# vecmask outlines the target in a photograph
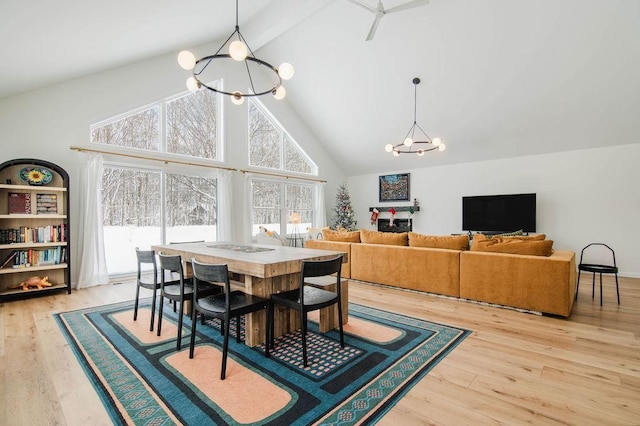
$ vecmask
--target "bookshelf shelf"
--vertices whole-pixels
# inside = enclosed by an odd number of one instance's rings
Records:
[[[18,192],[22,191],[37,192],[66,192],[68,188],[62,187],[35,186],[24,185],[8,184],[0,184],[0,189],[9,189]]]
[[[13,274],[25,272],[32,272],[52,270],[61,269],[65,269],[69,266],[65,263],[66,264],[54,264],[38,266],[34,266],[17,268],[9,268],[11,267],[0,268],[0,275]]]
[[[0,301],[22,298],[37,294],[44,294],[54,291],[66,290],[71,294],[70,260],[69,193],[69,177],[66,171],[59,166],[44,160],[32,159],[15,159],[0,164],[0,195],[0,265],[5,264],[5,268],[0,268]],[[41,170],[46,168],[52,176],[46,185],[26,185],[20,176],[24,176],[31,169]],[[47,277],[52,286],[40,289],[34,288],[23,290],[19,284],[34,276]]]
[[[66,219],[67,217],[66,215],[52,214],[0,214],[0,219],[58,219]]]

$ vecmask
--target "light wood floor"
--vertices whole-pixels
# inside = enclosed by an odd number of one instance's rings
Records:
[[[422,380],[381,420],[380,425],[478,425],[507,424],[640,425],[640,279],[621,278],[621,306],[616,305],[614,280],[606,279],[604,291],[604,306],[600,307],[598,297],[592,301],[590,281],[583,279],[572,315],[568,320],[531,314],[356,282],[350,283],[350,301],[469,329],[474,332]],[[95,425],[110,424],[108,416],[52,318],[51,313],[133,299],[134,287],[131,283],[98,287],[50,296],[0,304],[0,425]]]

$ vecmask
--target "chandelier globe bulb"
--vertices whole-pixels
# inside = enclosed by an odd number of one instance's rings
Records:
[[[409,137],[407,137],[403,142],[404,145],[408,147],[410,147],[413,143],[413,139]]]
[[[286,89],[281,84],[273,93],[273,95],[275,99],[280,100],[284,99],[286,95]]]
[[[192,52],[186,50],[182,50],[178,55],[178,63],[183,69],[188,70],[193,70],[196,63],[196,59]]]
[[[400,155],[400,154],[397,150],[393,150],[393,154],[395,157],[399,157]]]
[[[280,65],[278,69],[278,73],[283,80],[289,80],[293,77],[295,73],[295,69],[294,68],[290,63],[286,62],[285,62]]]
[[[441,144],[442,143],[440,138],[437,137],[432,140],[433,147],[439,147]]]
[[[438,151],[440,151],[440,152],[445,150],[446,149],[446,145],[443,143],[441,143],[438,147]]]
[[[389,153],[391,153],[393,150],[393,145],[391,144],[386,144],[385,147],[385,151]]]
[[[192,92],[193,93],[197,92],[200,88],[201,86],[200,84],[195,77],[192,76],[188,78],[186,83],[188,90]]]
[[[235,91],[231,97],[231,100],[233,104],[238,105],[242,105],[244,102],[244,97],[241,92],[237,91]]]
[[[424,155],[424,151],[423,149],[419,149],[416,153],[417,156],[422,157]]]
[[[248,51],[246,44],[239,40],[234,40],[229,46],[229,53],[232,58],[237,61],[242,61],[246,59]]]

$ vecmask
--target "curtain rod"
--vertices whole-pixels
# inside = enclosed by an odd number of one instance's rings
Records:
[[[288,179],[293,179],[304,180],[322,183],[326,183],[328,181],[315,178],[300,177],[274,173],[265,172],[257,171],[250,170],[240,169],[240,172],[245,173],[251,173],[255,174],[271,176],[276,177],[282,177]]]
[[[139,154],[135,154],[121,153],[82,147],[76,146],[70,146],[70,149],[82,152],[92,152],[112,155],[156,161],[164,162],[166,164],[171,163],[195,166],[209,168],[228,170],[232,171],[236,171],[239,169],[224,166],[210,165],[179,160],[170,159],[166,159],[156,158]]]

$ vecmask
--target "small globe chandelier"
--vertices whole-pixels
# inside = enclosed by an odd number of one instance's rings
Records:
[[[386,152],[390,152],[397,157],[401,154],[414,154],[420,157],[424,155],[425,152],[434,151],[432,150],[444,151],[446,148],[445,144],[437,137],[432,140],[417,123],[416,119],[417,105],[417,86],[420,82],[420,79],[416,77],[412,81],[414,85],[414,118],[413,123],[408,132],[403,142],[396,145],[388,144],[385,147]],[[416,130],[422,133],[421,137],[419,133],[416,139]]]
[[[197,60],[192,52],[185,50],[178,53],[178,63],[182,68],[192,71],[193,75],[187,79],[187,87],[192,93],[204,88],[215,92],[230,96],[233,103],[237,105],[243,104],[245,98],[270,94],[280,101],[286,96],[286,91],[281,81],[291,79],[294,74],[294,67],[288,63],[283,63],[277,68],[263,60],[256,58],[253,52],[240,32],[238,21],[238,0],[236,0],[236,23],[234,31],[214,54],[203,57]],[[203,74],[207,68],[215,68],[215,65],[225,66],[227,70],[232,66],[241,66],[242,70],[238,74],[246,74],[248,90],[227,90],[207,84],[205,80],[210,81]],[[259,71],[265,78],[259,79],[254,77]],[[227,53],[221,53],[226,48]]]

